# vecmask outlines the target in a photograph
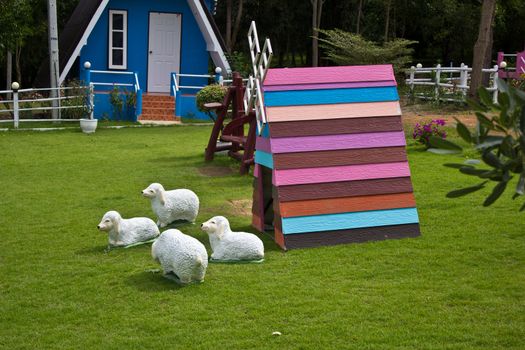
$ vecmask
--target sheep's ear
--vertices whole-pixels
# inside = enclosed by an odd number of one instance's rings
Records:
[[[162,205],[165,205],[165,201],[166,203],[165,198],[164,191],[161,191],[160,194],[160,201]]]
[[[119,233],[120,227],[119,228],[120,220],[116,219],[118,220],[115,220],[113,221],[114,225],[114,231],[118,233]]]

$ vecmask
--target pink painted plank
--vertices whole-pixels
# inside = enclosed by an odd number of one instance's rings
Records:
[[[351,88],[374,87],[380,87],[397,86],[397,83],[394,81],[380,81],[376,82],[360,82],[338,83],[332,83],[314,84],[278,85],[266,86],[263,91],[278,91],[301,90],[309,90],[330,89]]]
[[[404,131],[393,131],[391,132],[386,132],[350,134],[315,136],[276,138],[270,139],[270,146],[268,149],[268,141],[262,140],[258,140],[257,149],[270,153],[286,153],[349,149],[356,149],[380,147],[406,146]]]
[[[327,67],[303,68],[292,68],[270,69],[264,82],[264,87],[274,85],[316,84],[329,83],[367,82],[380,81],[395,81],[393,70],[391,65],[368,65],[364,66],[349,66]]]
[[[401,111],[399,101],[391,101],[389,102],[346,103],[337,104],[315,105],[294,106],[274,107],[266,107],[266,113],[268,122],[282,122],[291,121],[314,120],[344,119],[349,118],[379,117],[390,116],[401,116]]]
[[[355,165],[332,167],[310,168],[302,169],[274,170],[274,176],[273,183],[277,186],[335,182],[376,179],[389,178],[406,177],[410,176],[410,170],[407,162],[397,162],[393,163],[372,164],[360,165]]]

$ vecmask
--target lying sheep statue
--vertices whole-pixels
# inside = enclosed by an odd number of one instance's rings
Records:
[[[158,183],[152,183],[149,187],[142,191],[143,196],[151,199],[152,208],[158,219],[157,225],[161,228],[163,228],[177,220],[185,220],[194,223],[199,211],[199,200],[197,196],[193,191],[186,189],[178,189],[169,191],[165,191],[164,187]]]
[[[108,232],[108,237],[109,245],[113,247],[120,247],[150,240],[158,236],[160,233],[158,228],[154,221],[148,218],[142,217],[127,219],[123,219],[119,213],[115,211],[108,211],[103,217],[97,228],[101,231]]]
[[[176,229],[170,229],[163,232],[157,240],[152,244],[152,257],[161,264],[164,276],[170,279],[174,279],[177,283],[186,284],[193,282],[203,282],[208,264],[208,257],[207,252],[203,244],[195,238],[184,234],[180,231]]]
[[[264,246],[262,241],[254,234],[243,232],[231,232],[229,221],[224,216],[216,216],[201,225],[202,230],[208,233],[211,247],[213,252],[211,256],[211,260],[224,261],[249,261],[260,260],[264,258]]]

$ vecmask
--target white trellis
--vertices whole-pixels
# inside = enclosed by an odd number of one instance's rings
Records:
[[[252,63],[253,74],[248,79],[244,100],[245,113],[249,113],[255,106],[255,111],[259,135],[262,132],[267,121],[265,113],[263,96],[261,86],[265,79],[270,66],[273,55],[271,43],[269,38],[266,38],[263,46],[263,50],[261,52],[255,21],[252,21],[248,33],[248,41]]]

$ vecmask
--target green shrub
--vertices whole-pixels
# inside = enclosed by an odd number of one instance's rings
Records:
[[[457,120],[457,133],[465,141],[473,145],[481,154],[481,160],[487,167],[481,169],[475,166],[479,162],[471,160],[464,164],[444,164],[450,167],[459,169],[460,173],[480,178],[481,182],[474,186],[449,192],[446,197],[452,198],[459,197],[482,189],[490,180],[496,183],[491,193],[484,201],[483,206],[489,206],[493,203],[503,194],[514,175],[519,176],[513,197],[514,199],[525,194],[525,92],[506,84],[503,80],[498,79],[499,96],[497,104],[493,102],[490,93],[483,87],[479,89],[480,103],[473,101],[469,101],[470,106],[475,110],[478,121],[478,126],[474,132],[470,131],[464,124]],[[462,151],[462,147],[449,141],[434,137],[429,138],[430,143],[436,153],[449,153]],[[525,210],[525,203],[520,210]]]
[[[401,74],[403,67],[407,66],[412,59],[413,49],[409,46],[418,42],[404,39],[396,39],[385,42],[381,45],[373,41],[369,41],[358,35],[338,29],[332,30],[320,30],[319,32],[325,36],[325,38],[320,38],[320,46],[325,50],[326,58],[339,65],[387,64],[392,64],[397,74]]]
[[[205,109],[204,104],[209,103],[215,102],[222,103],[224,98],[226,94],[226,88],[217,84],[212,84],[214,85],[209,85],[205,87],[198,92],[196,96],[196,102],[198,110],[202,112],[207,112],[206,107]]]

